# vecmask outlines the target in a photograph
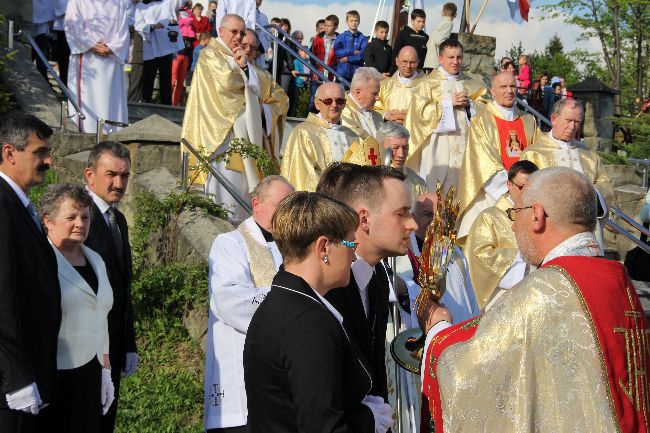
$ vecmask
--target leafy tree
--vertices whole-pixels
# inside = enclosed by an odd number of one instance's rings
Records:
[[[564,50],[563,44],[560,38],[557,34],[554,34],[549,41],[545,49],[544,53],[549,57],[553,57],[558,54],[563,54]]]

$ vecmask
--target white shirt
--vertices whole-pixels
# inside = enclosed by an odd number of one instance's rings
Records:
[[[511,107],[504,107],[500,105],[494,101],[491,101],[491,105],[492,103],[495,108],[497,108],[500,113],[504,116],[505,120],[509,121],[513,121],[515,118],[515,106]]]
[[[366,317],[368,317],[369,304],[368,285],[374,273],[374,267],[370,266],[364,259],[357,255],[357,259],[352,265],[352,270],[357,286],[358,286]]]
[[[161,57],[180,51],[184,48],[183,38],[180,33],[178,26],[170,27],[169,22],[176,19],[176,12],[183,4],[185,0],[165,0],[158,2],[153,2],[148,4],[140,3],[136,4],[135,21],[134,28],[143,36],[143,60],[150,60],[154,58]],[[176,42],[171,42],[168,36],[169,30],[174,30],[178,32],[178,37]],[[160,29],[151,30],[151,26],[160,23],[165,26]]]
[[[398,71],[396,75],[398,82],[403,85],[407,85],[409,84],[418,77],[419,74],[416,70],[414,73],[411,77],[404,77],[400,75],[402,74]]]
[[[449,81],[456,81],[459,79],[460,75],[461,74],[451,74],[446,71],[442,66],[439,66],[438,69]]]
[[[30,205],[30,201],[26,193],[8,176],[4,172],[0,171],[0,175],[11,187],[18,196],[22,204],[26,207]]]
[[[105,201],[94,193],[90,189],[86,188],[93,200],[96,205],[100,211],[106,223],[110,228],[110,224],[108,216],[108,212],[107,212],[109,208],[114,207]]]

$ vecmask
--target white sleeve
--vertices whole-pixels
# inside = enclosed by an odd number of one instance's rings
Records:
[[[221,22],[225,15],[231,11],[226,11],[226,0],[220,0],[222,1],[218,1],[217,6],[215,18],[215,27],[217,27],[217,31],[219,29]],[[218,36],[220,36],[219,33]]]
[[[270,287],[259,288],[254,285],[250,271],[249,260],[242,240],[238,242],[236,236],[242,236],[232,232],[217,237],[212,246],[208,262],[209,268],[210,304],[218,318],[228,325],[245,334],[256,309],[270,291]]]
[[[506,272],[500,281],[497,287],[504,289],[509,289],[511,288],[522,280],[525,274],[526,264],[518,252],[513,263],[509,269]]]
[[[487,194],[491,196],[497,202],[501,196],[507,192],[508,192],[507,185],[508,177],[506,169],[499,171],[486,182],[483,188]]]
[[[70,48],[71,54],[82,54],[92,49],[98,41],[92,40],[87,36],[87,32],[85,27],[86,23],[86,19],[80,11],[78,4],[81,0],[70,0],[67,6],[65,16],[64,27],[68,44]]]

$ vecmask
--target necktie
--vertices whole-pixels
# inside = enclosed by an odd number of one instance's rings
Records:
[[[42,232],[43,230],[40,220],[34,207],[32,203],[30,201],[29,203],[26,207],[38,229]]]
[[[109,207],[107,211],[109,223],[109,226],[115,247],[116,247],[120,260],[123,260],[123,244],[122,239],[117,223],[116,218],[115,211],[113,207]]]

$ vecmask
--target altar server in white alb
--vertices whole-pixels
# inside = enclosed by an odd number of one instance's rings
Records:
[[[295,190],[282,176],[267,176],[252,191],[251,203],[254,215],[242,222],[236,230],[219,235],[213,243],[209,258],[209,285],[210,303],[206,359],[204,398],[205,412],[205,428],[208,433],[226,431],[233,433],[245,433],[247,422],[247,401],[244,382],[243,352],[247,329],[254,313],[269,291],[272,280],[282,262],[282,257],[276,246],[271,230],[272,217],[279,202]]]
[[[71,52],[69,68],[68,86],[73,98],[77,102],[86,118],[82,120],[77,117],[76,121],[81,132],[95,132],[98,118],[128,123],[127,98],[127,83],[123,65],[127,61],[129,52],[128,3],[122,0],[69,0],[65,16],[65,32]],[[76,111],[70,105],[71,114]]]
[[[225,16],[229,14],[234,14],[239,16],[244,20],[246,28],[256,29],[255,27],[257,15],[258,2],[260,6],[263,1],[249,0],[219,0],[217,6],[215,23],[220,23]]]

